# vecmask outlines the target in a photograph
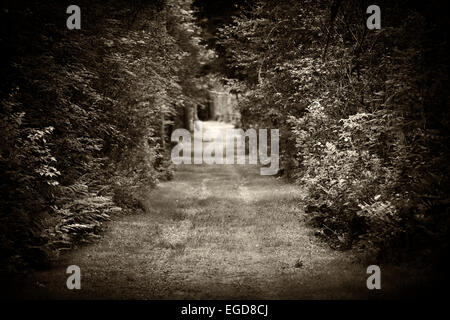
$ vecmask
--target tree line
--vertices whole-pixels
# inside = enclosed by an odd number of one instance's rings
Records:
[[[0,44],[6,57],[1,60],[0,111],[1,148],[0,157],[0,257],[2,267],[41,266],[76,245],[97,238],[110,216],[142,209],[139,195],[159,181],[171,178],[169,137],[172,129],[182,127],[191,107],[201,105],[207,95],[208,81],[223,77],[223,85],[236,95],[242,128],[275,128],[280,130],[280,173],[308,191],[308,196],[298,201],[321,237],[338,250],[356,249],[370,256],[401,259],[415,257],[442,258],[441,252],[448,251],[449,234],[448,193],[449,120],[448,91],[448,20],[438,1],[377,1],[382,17],[380,30],[368,30],[366,25],[368,0],[282,0],[216,0],[189,0],[78,1],[82,16],[81,30],[67,30],[67,1],[51,0],[44,3],[22,0],[2,2],[0,13]],[[207,48],[218,53],[215,58]]]
[[[0,255],[2,268],[18,269],[31,266],[36,267],[45,266],[61,253],[79,244],[98,238],[105,222],[115,215],[142,209],[140,195],[160,181],[171,178],[169,135],[173,127],[183,127],[186,107],[198,104],[205,95],[200,74],[203,49],[198,40],[199,29],[195,26],[189,1],[156,0],[114,1],[78,1],[82,21],[80,30],[69,30],[66,26],[68,1],[51,0],[46,2],[26,1],[3,1],[0,9],[1,51],[7,55],[1,60],[0,115],[1,144],[0,161]]]
[[[448,34],[448,19],[439,1],[376,1],[381,10],[381,30],[368,30],[366,23],[370,1],[351,0],[213,1],[196,0],[197,12],[208,45],[217,50],[220,57],[207,66],[209,70],[223,75],[230,90],[240,94],[239,107],[244,128],[280,128],[281,173],[308,191],[308,197],[299,201],[299,206],[304,206],[310,222],[318,230],[317,234],[338,250],[353,248],[378,259],[442,259],[442,252],[448,251],[449,233],[449,173]]]

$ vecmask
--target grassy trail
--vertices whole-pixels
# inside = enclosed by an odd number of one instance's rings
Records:
[[[146,213],[126,216],[109,223],[108,229],[100,241],[65,255],[54,269],[35,274],[33,280],[38,282],[30,292],[32,298],[85,299],[292,299],[366,298],[375,294],[366,288],[366,266],[357,262],[350,252],[333,251],[314,237],[312,229],[306,226],[301,201],[305,195],[301,188],[271,176],[260,176],[258,167],[249,165],[183,165],[178,167],[173,181],[162,183],[148,195],[145,201]],[[80,266],[82,275],[81,290],[68,290],[65,284],[67,277],[65,270],[71,263]]]

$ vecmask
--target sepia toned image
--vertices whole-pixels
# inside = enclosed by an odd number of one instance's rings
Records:
[[[268,300],[348,300],[435,299],[447,286],[450,217],[449,164],[448,16],[443,1],[281,0],[110,0],[48,1],[4,0],[0,5],[1,86],[0,129],[0,275],[2,300],[186,300],[200,302],[181,305],[176,314],[216,318],[230,314],[276,318]],[[238,305],[201,305],[203,300],[240,301]]]

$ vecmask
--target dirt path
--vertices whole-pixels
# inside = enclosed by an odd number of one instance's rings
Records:
[[[96,243],[67,254],[56,268],[35,275],[39,282],[32,291],[32,296],[38,298],[165,299],[287,299],[366,298],[370,292],[366,287],[366,266],[357,263],[350,253],[333,251],[314,237],[313,230],[305,225],[301,202],[304,193],[300,188],[270,176],[260,176],[258,167],[249,165],[185,165],[178,167],[173,181],[163,183],[149,195],[146,201],[146,214],[126,216],[116,221],[111,222],[103,238]],[[65,285],[67,276],[65,270],[71,263],[80,266],[82,275],[82,290],[68,290]]]

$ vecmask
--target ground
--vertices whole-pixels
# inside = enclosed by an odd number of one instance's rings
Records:
[[[162,183],[145,197],[144,201],[146,209],[144,213],[120,217],[109,223],[107,230],[99,241],[65,254],[52,269],[35,273],[28,277],[27,290],[16,288],[21,297],[43,299],[49,298],[64,299],[346,299],[383,297],[382,293],[368,290],[366,286],[366,265],[351,251],[334,251],[314,236],[314,230],[307,225],[301,201],[307,195],[301,186],[290,184],[281,178],[260,175],[258,165],[178,165],[173,181]],[[81,268],[81,290],[67,290],[66,285],[66,268],[73,263]],[[403,286],[401,277],[391,271],[382,277],[383,289],[392,292]],[[205,123],[207,127],[224,128],[228,126],[213,122]]]

